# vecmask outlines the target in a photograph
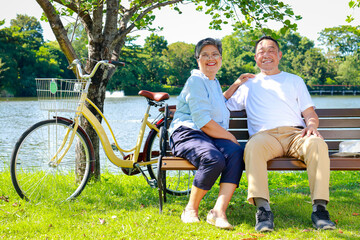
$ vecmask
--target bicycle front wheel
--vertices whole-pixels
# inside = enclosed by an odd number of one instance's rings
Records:
[[[71,120],[64,120],[58,118],[39,122],[34,125],[24,132],[16,144],[12,154],[10,168],[12,181],[16,191],[20,197],[29,201],[36,203],[47,201],[58,202],[73,199],[81,193],[89,179],[91,168],[91,159],[94,159],[94,155],[92,145],[85,132],[78,128],[76,132],[74,140],[69,144],[73,129]],[[65,151],[66,155],[60,161],[59,158]],[[70,148],[66,152],[66,147]]]
[[[165,171],[166,177],[166,191],[168,194],[180,196],[189,194],[191,190],[192,182],[196,171],[188,170],[169,170]],[[150,132],[144,148],[146,153],[146,161],[155,160],[153,159],[158,159],[160,153],[159,140],[158,132],[152,129]],[[152,179],[156,179],[158,175],[157,172],[157,164],[148,165],[148,170],[149,174]],[[160,128],[164,124],[162,123],[156,127]]]

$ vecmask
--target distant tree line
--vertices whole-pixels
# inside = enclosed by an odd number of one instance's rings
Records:
[[[74,78],[73,73],[67,69],[68,64],[56,41],[50,42],[44,41],[40,23],[36,18],[25,15],[18,15],[16,19],[11,20],[9,27],[4,27],[5,21],[0,21],[0,91],[2,95],[9,95],[19,97],[36,96],[34,77],[43,77]],[[314,42],[294,32],[278,33],[281,37],[279,41],[283,55],[280,68],[285,71],[293,73],[302,77],[307,85],[360,85],[360,67],[359,63],[360,40],[360,26],[353,26],[343,25],[322,30],[318,39],[322,47],[316,47]],[[128,38],[119,60],[124,61],[126,66],[118,69],[107,86],[108,91],[124,90],[127,95],[136,94],[141,88],[153,91],[166,91],[172,94],[177,94],[193,69],[198,67],[194,55],[194,44],[179,42],[168,44],[165,38],[153,33],[145,41],[144,46],[135,45],[136,37]],[[259,31],[239,31],[223,38],[223,64],[217,77],[223,85],[230,85],[241,73],[248,72],[255,73],[259,72],[254,61],[254,41],[263,34]],[[68,32],[79,55],[86,59],[87,53],[87,38],[81,26],[75,29],[69,24]]]

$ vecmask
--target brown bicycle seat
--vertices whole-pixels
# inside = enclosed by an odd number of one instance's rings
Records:
[[[169,99],[169,94],[164,92],[152,92],[144,90],[140,90],[138,94],[139,95],[143,96],[147,98],[158,102],[161,101]]]

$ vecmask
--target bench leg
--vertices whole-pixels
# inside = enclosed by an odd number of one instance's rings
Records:
[[[162,214],[163,204],[163,196],[162,181],[161,177],[158,177],[158,184],[159,200],[159,210],[160,214]],[[160,174],[157,175],[160,176],[161,176],[161,172]]]
[[[159,210],[160,214],[162,213],[163,205],[166,201],[166,171],[163,171],[159,170],[158,177],[158,183],[159,201]]]
[[[163,197],[165,203],[167,201],[166,194],[166,171],[161,171],[162,182],[163,186],[162,184]]]

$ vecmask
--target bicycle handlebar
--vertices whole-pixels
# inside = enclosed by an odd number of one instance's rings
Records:
[[[125,62],[113,61],[109,61],[109,63],[117,66],[125,66]]]
[[[125,64],[124,62],[114,61],[102,60],[97,62],[90,74],[83,74],[83,69],[82,71],[81,63],[79,59],[74,59],[72,63],[69,65],[68,69],[72,69],[75,67],[76,67],[80,78],[83,79],[87,79],[92,78],[95,74],[95,73],[101,64],[103,64],[109,66],[115,66],[113,65],[120,66],[125,66]]]

